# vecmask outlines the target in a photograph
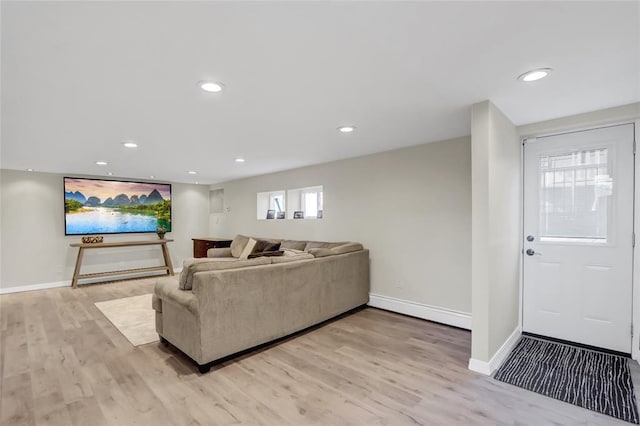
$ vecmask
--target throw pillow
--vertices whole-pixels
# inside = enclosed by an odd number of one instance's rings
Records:
[[[282,256],[284,255],[284,251],[276,250],[278,251],[265,251],[253,253],[248,256],[249,259],[251,259],[259,257],[271,257]]]
[[[247,244],[249,240],[249,237],[242,235],[236,235],[233,240],[230,247],[232,256],[236,258],[239,258]]]
[[[257,243],[257,241],[252,238],[249,238],[247,243],[244,248],[239,257],[239,259],[244,260],[248,259],[249,254],[251,254],[254,248]]]
[[[252,251],[252,253],[256,253],[270,251],[278,251],[280,248],[280,242],[277,242],[265,240],[257,240],[257,242]]]

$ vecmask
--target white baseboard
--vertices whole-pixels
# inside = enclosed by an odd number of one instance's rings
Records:
[[[494,371],[498,369],[515,346],[522,334],[520,327],[516,327],[516,328],[503,344],[492,357],[489,362],[482,361],[471,358],[469,361],[468,369],[485,375],[491,375]]]
[[[31,291],[48,289],[62,287],[66,287],[71,285],[71,280],[61,281],[55,282],[34,284],[4,288],[0,288],[0,294],[7,294],[21,292],[26,292]]]
[[[27,285],[3,288],[0,288],[0,295],[14,293],[48,289],[63,287],[71,287],[71,280],[65,280],[67,281],[62,281],[46,283],[42,283]],[[155,275],[151,275],[142,273],[140,274],[128,274],[127,277],[131,279],[142,279],[148,277],[152,277]],[[83,283],[80,283],[79,286],[104,281],[104,279],[94,279],[92,280],[83,280]],[[182,267],[174,269],[174,274],[178,275],[182,271]]]
[[[471,315],[468,313],[437,307],[377,294],[370,293],[368,305],[374,307],[383,309],[415,317],[470,330],[471,328]]]

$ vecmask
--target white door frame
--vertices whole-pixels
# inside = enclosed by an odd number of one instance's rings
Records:
[[[574,128],[527,136],[522,136],[520,140],[521,146],[521,170],[520,229],[520,265],[519,306],[518,329],[521,333],[523,329],[523,318],[524,302],[523,298],[524,286],[524,248],[523,244],[525,232],[524,227],[524,193],[525,189],[524,178],[524,146],[526,140],[539,137],[564,134],[624,124],[634,124],[634,152],[636,148],[636,144],[640,145],[640,119],[626,120],[591,126],[581,126]],[[631,347],[631,355],[633,359],[640,363],[640,258],[639,251],[634,247],[632,253],[632,313],[633,333]],[[633,204],[634,208],[633,219],[633,231],[636,236],[636,246],[640,245],[640,234],[639,230],[640,220],[640,152],[635,156],[634,169],[634,179]]]
[[[640,224],[640,194],[637,193],[640,191],[640,154],[636,153],[635,157],[634,178],[634,215],[633,230],[636,240],[633,251],[633,269],[632,274],[633,286],[632,290],[633,294],[632,303],[632,322],[633,326],[632,347],[631,354],[633,359],[637,361],[640,359],[640,265],[640,256],[636,247],[638,247],[638,236],[640,236],[639,228]],[[638,144],[640,142],[640,118],[634,121],[635,126],[634,145],[634,153]]]

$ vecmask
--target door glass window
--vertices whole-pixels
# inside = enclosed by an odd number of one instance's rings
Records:
[[[540,216],[540,240],[545,241],[567,241],[601,243],[607,243],[608,217],[611,201],[613,186],[612,174],[610,168],[609,149],[601,148],[551,155],[541,156],[539,166],[540,195],[539,200]]]

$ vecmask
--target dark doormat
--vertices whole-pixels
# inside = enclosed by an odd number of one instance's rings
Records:
[[[572,346],[523,336],[517,345],[503,364],[494,375],[495,379],[547,396],[632,423],[639,424],[638,412],[627,358]]]

